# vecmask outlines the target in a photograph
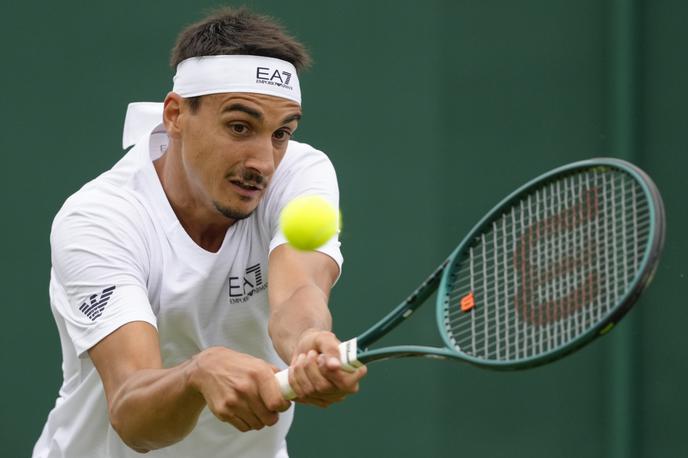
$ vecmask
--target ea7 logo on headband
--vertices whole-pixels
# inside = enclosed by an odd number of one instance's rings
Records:
[[[293,89],[289,84],[292,74],[289,72],[284,71],[274,70],[268,67],[256,67],[256,73],[257,83],[273,85],[286,88],[287,89]]]

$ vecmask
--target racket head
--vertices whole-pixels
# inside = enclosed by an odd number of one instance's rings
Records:
[[[607,333],[628,311],[651,281],[664,243],[665,223],[663,203],[657,187],[641,169],[625,161],[609,158],[599,158],[573,163],[551,171],[527,183],[500,202],[476,225],[452,254],[442,277],[437,295],[436,316],[441,336],[451,356],[484,367],[506,370],[537,366],[565,356],[599,336]]]

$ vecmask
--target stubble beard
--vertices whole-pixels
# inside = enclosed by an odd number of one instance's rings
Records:
[[[217,211],[227,218],[233,220],[240,220],[248,218],[256,210],[254,209],[247,212],[224,206],[217,202],[213,202],[214,205]]]
[[[247,212],[224,206],[215,200],[213,204],[217,211],[227,218],[233,220],[240,220],[248,218],[255,210],[255,208]],[[267,181],[264,176],[251,170],[248,169],[231,175],[226,178],[229,179],[232,175],[236,176],[240,176],[243,181],[258,186],[265,186]]]

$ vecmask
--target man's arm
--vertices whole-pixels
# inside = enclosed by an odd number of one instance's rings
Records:
[[[340,342],[331,331],[332,323],[328,302],[330,290],[339,273],[339,268],[333,259],[320,252],[303,252],[284,244],[272,250],[269,261],[269,293],[270,309],[269,332],[276,350],[283,360],[290,363],[290,384],[301,401],[325,406],[343,399],[346,395],[358,391],[358,381],[367,373],[365,366],[354,373],[348,373],[341,370],[338,346]]]
[[[170,445],[181,440],[192,431],[205,404],[221,420],[230,423],[242,432],[276,424],[279,412],[288,409],[289,403],[283,399],[274,380],[274,367],[259,359],[221,347],[209,348],[177,366],[167,369],[162,367],[157,330],[146,322],[133,322],[120,327],[89,350],[89,354],[102,379],[108,403],[111,424],[124,442],[136,451],[144,452]]]

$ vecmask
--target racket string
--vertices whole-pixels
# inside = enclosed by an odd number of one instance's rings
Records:
[[[622,172],[608,173],[588,171],[559,180],[532,193],[491,224],[491,229],[474,242],[465,260],[456,260],[452,277],[452,288],[445,300],[445,324],[451,340],[460,351],[477,357],[509,361],[555,350],[586,332],[610,312],[637,273],[651,229],[648,205],[634,180]],[[454,306],[469,293],[473,294],[476,306],[467,313]]]
[[[480,274],[474,274],[483,281],[481,277],[483,273],[486,273],[488,283],[495,280],[500,274],[504,275],[505,268],[500,268],[497,266],[492,266]],[[461,278],[454,284],[455,286],[452,292],[452,298],[455,299],[460,295],[460,291],[466,286],[470,284],[470,278]],[[650,232],[651,228],[649,220],[648,223],[642,226],[640,232],[637,228],[633,228],[632,232],[634,237],[642,237],[646,239]],[[577,248],[573,247],[571,249],[557,251],[563,256],[571,256],[577,252]],[[634,257],[634,267],[633,272],[637,271],[637,266],[640,258],[642,258],[642,252],[638,252],[636,257]],[[600,254],[597,252],[595,270],[599,272],[602,270],[599,265]],[[628,240],[626,243],[626,249],[628,249],[628,245],[634,245],[633,240]],[[595,248],[599,251],[600,244],[596,244]],[[471,286],[470,291],[475,289]],[[511,281],[508,285],[514,284]],[[554,268],[558,268],[556,264]],[[603,234],[603,232],[597,232]],[[470,275],[472,278],[474,275]]]

